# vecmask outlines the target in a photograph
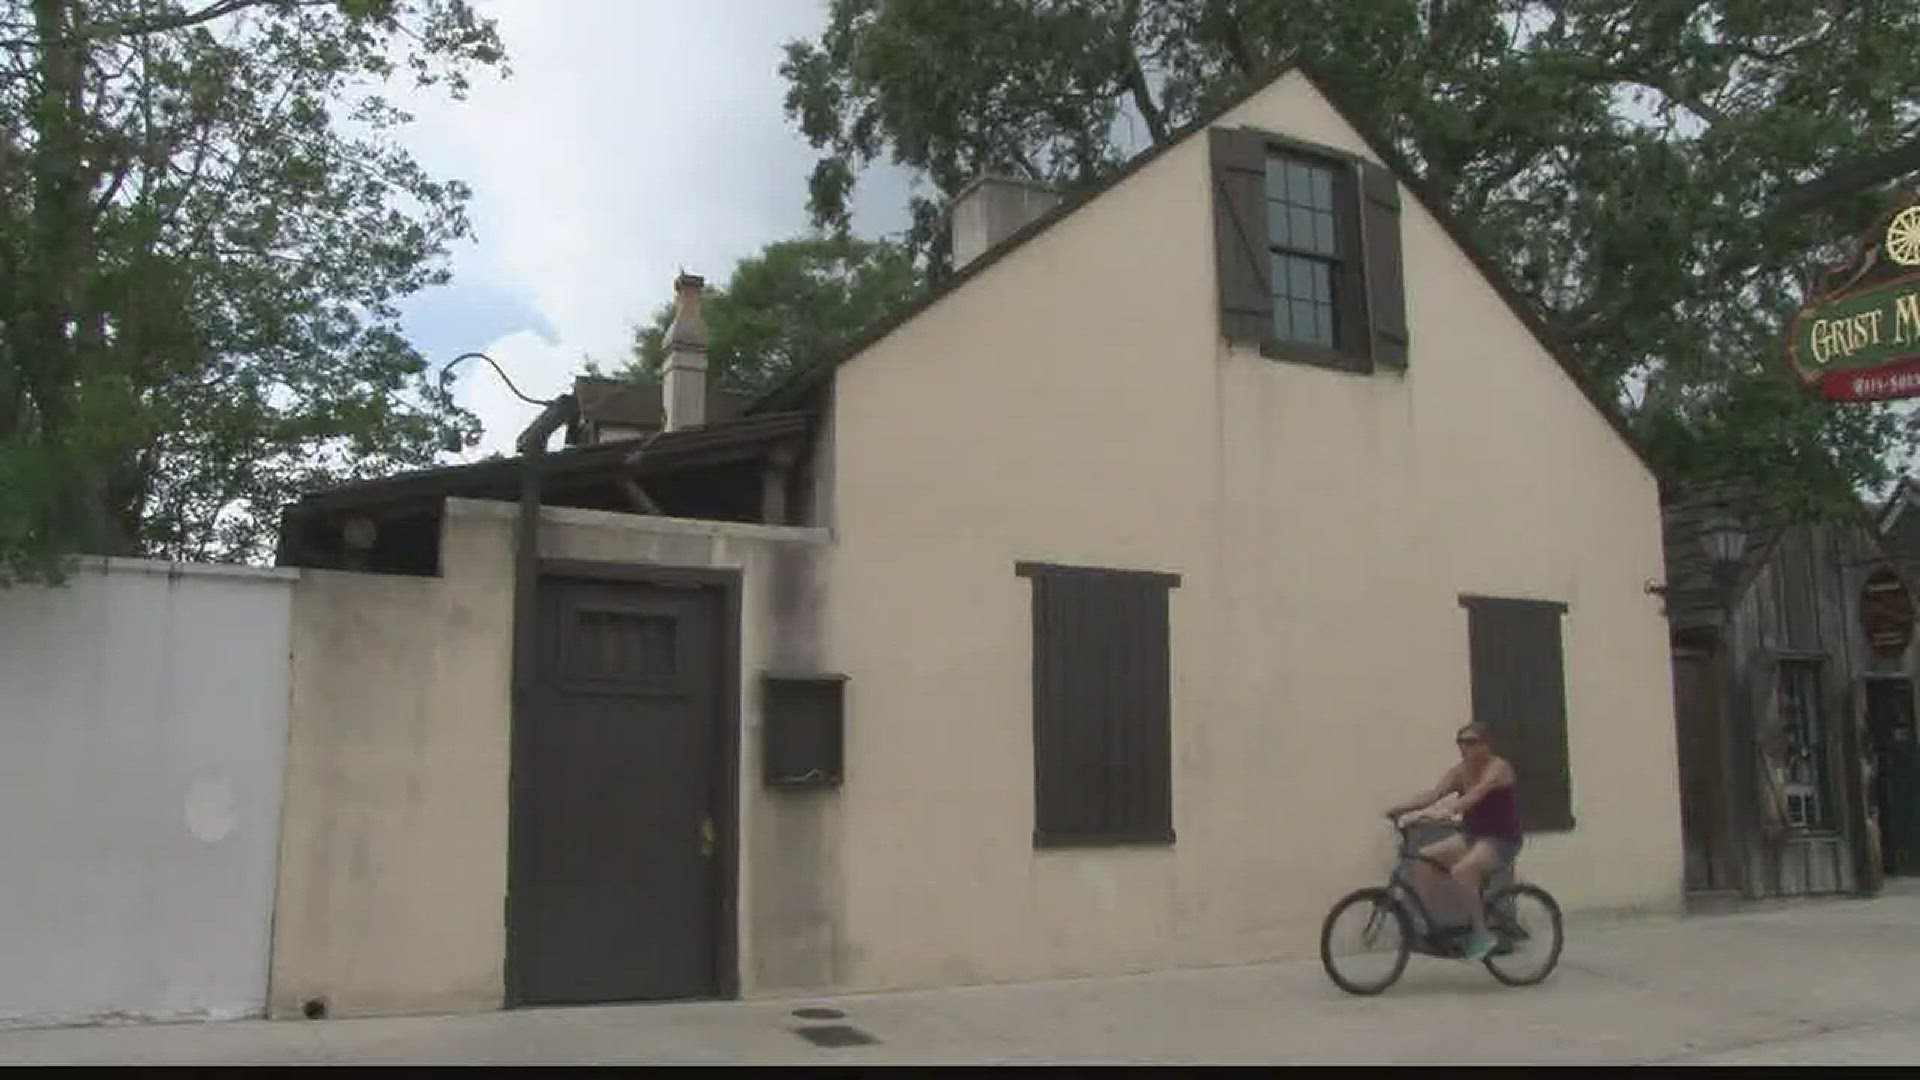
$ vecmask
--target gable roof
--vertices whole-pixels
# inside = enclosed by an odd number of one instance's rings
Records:
[[[1826,529],[1852,547],[1835,567],[1875,566],[1892,569],[1911,583],[1911,563],[1880,528],[1875,509],[1856,498],[1831,516],[1817,516],[1783,509],[1767,500],[1764,487],[1752,479],[1663,484],[1662,497],[1666,614],[1676,642],[1695,629],[1720,625],[1731,608],[1739,606],[1788,536],[1797,528]],[[1747,537],[1741,556],[1726,578],[1717,572],[1701,541],[1703,531],[1717,518],[1730,519]]]
[[[1757,483],[1741,480],[1668,486],[1661,491],[1666,614],[1671,630],[1678,635],[1700,627],[1718,626],[1729,607],[1743,598],[1795,521],[1767,504]],[[1701,541],[1702,533],[1717,519],[1730,519],[1746,537],[1738,562],[1730,572],[1731,582],[1720,577]]]
[[[795,408],[826,384],[838,367],[859,355],[1027,243],[1132,176],[1294,72],[1302,75],[1442,228],[1456,248],[1463,252],[1546,353],[1550,355],[1652,475],[1661,475],[1643,444],[1627,425],[1617,407],[1594,388],[1527,301],[1473,239],[1464,224],[1425,182],[1416,177],[1392,145],[1306,61],[1293,61],[1179,129],[1167,141],[1134,157],[1102,182],[1067,199],[1016,232],[978,258],[827,355],[788,376],[746,409],[748,413]]]

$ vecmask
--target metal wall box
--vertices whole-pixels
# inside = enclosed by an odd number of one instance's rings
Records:
[[[763,773],[767,786],[792,789],[838,787],[842,781],[843,767],[845,675],[770,675],[763,677]]]

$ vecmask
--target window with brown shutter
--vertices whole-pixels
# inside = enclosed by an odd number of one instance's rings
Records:
[[[1468,612],[1473,719],[1489,730],[1495,753],[1511,762],[1517,775],[1516,791],[1523,827],[1528,831],[1559,831],[1573,828],[1561,623],[1567,606],[1558,602],[1465,596],[1461,602]]]
[[[1270,358],[1315,363],[1363,374],[1378,367],[1405,368],[1408,354],[1399,219],[1398,184],[1391,171],[1341,151],[1250,129],[1216,129],[1209,132],[1214,188],[1216,262],[1223,336],[1232,342],[1254,346]]]
[[[1033,633],[1033,713],[1035,781],[1035,844],[1042,846],[1113,843],[1166,843],[1174,839],[1171,804],[1169,592],[1179,579],[1169,574],[1022,563],[1016,571],[1031,581]]]

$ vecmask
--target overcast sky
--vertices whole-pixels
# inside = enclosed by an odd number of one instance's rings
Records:
[[[806,229],[805,176],[815,155],[782,113],[785,84],[777,70],[784,42],[815,35],[824,23],[824,0],[477,0],[498,23],[513,74],[479,79],[465,102],[409,101],[418,119],[404,139],[430,172],[470,183],[476,240],[456,252],[453,284],[416,296],[407,306],[406,331],[434,367],[469,349],[486,351],[528,395],[544,398],[560,392],[589,355],[607,364],[623,357],[632,329],[670,296],[672,279],[681,267],[720,284],[738,258]],[[514,399],[484,365],[469,361],[461,367],[458,396],[487,426],[480,453],[504,451],[537,410]],[[906,182],[891,173],[867,179],[857,199],[855,227],[868,235],[905,227]]]

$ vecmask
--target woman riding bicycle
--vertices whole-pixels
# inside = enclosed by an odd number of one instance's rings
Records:
[[[1448,769],[1434,788],[1386,811],[1390,820],[1428,806],[1450,794],[1459,796],[1454,809],[1461,815],[1461,832],[1422,848],[1415,872],[1421,894],[1432,896],[1441,878],[1434,864],[1445,867],[1455,883],[1464,890],[1471,917],[1471,931],[1464,950],[1467,960],[1482,961],[1498,944],[1489,932],[1480,889],[1489,874],[1516,861],[1523,842],[1515,793],[1516,773],[1507,761],[1493,754],[1484,726],[1472,723],[1459,730],[1455,740],[1462,760]]]

